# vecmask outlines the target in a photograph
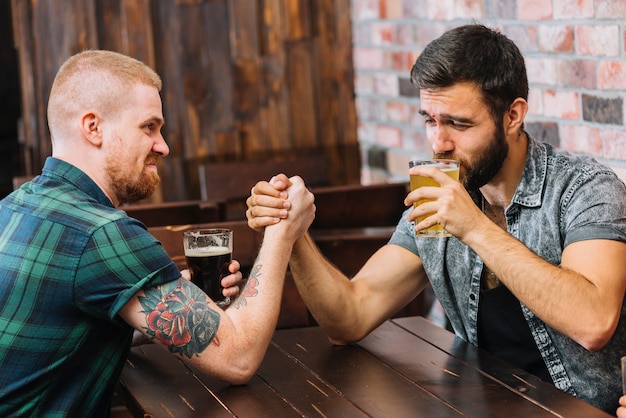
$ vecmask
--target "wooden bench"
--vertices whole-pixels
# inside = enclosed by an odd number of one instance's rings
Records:
[[[313,152],[307,155],[294,156],[268,161],[239,161],[233,162],[200,164],[198,168],[199,172],[200,192],[201,200],[218,206],[221,221],[241,220],[245,219],[246,201],[250,194],[252,188],[258,181],[271,179],[271,177],[281,172],[289,176],[298,175],[302,177],[308,186],[326,186],[330,184],[330,177],[329,164],[325,155],[320,152]]]
[[[143,222],[147,227],[173,225],[182,224],[216,222],[220,220],[219,209],[216,205],[199,200],[157,203],[144,203],[125,205],[119,208],[126,211],[128,215]]]

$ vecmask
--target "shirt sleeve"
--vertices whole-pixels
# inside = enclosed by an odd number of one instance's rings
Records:
[[[564,227],[564,247],[576,241],[595,239],[606,239],[626,242],[626,187],[610,169],[602,170],[582,170],[562,198],[561,215]]]
[[[394,232],[388,243],[391,244],[398,245],[418,255],[419,254],[415,238],[415,227],[414,223],[408,221],[408,215],[413,208],[412,206],[403,212],[402,216],[396,227]]]
[[[180,277],[180,272],[163,248],[160,242],[149,233],[143,224],[131,218],[123,219],[108,223],[96,230],[92,235],[81,258],[75,281],[75,298],[77,306],[86,313],[104,318],[114,319],[120,309],[141,289],[176,280]]]

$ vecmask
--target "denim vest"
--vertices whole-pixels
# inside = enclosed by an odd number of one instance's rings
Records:
[[[554,265],[560,265],[563,248],[574,242],[590,239],[607,239],[626,242],[626,187],[613,171],[588,157],[574,156],[559,152],[549,145],[540,143],[529,137],[526,166],[511,203],[505,212],[508,232],[545,260]],[[620,364],[620,357],[626,354],[626,305],[623,305],[618,328],[609,343],[599,351],[590,351],[548,326],[524,305],[520,305],[541,354],[556,387],[613,414],[617,406],[617,400],[622,394]],[[477,326],[479,295],[483,262],[473,250],[455,238],[423,238],[415,236],[414,224],[407,220],[411,207],[403,215],[389,243],[402,246],[420,257],[435,293],[442,305],[457,336],[477,346]]]

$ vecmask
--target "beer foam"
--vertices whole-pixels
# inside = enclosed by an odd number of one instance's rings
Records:
[[[210,246],[212,247],[195,248],[189,249],[185,249],[185,256],[190,257],[198,257],[217,256],[230,254],[232,252],[230,248],[223,246]]]

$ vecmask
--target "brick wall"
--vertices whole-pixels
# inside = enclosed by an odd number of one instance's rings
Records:
[[[352,0],[355,85],[360,140],[364,164],[362,178],[363,184],[407,179],[407,162],[412,156],[430,156],[430,147],[425,137],[422,117],[417,113],[419,102],[416,89],[410,83],[409,72],[414,61],[426,44],[450,28],[475,21],[498,28],[519,46],[526,60],[530,85],[529,104],[530,109],[526,121],[527,130],[535,136],[571,152],[589,154],[613,168],[622,179],[626,179],[626,0]]]

